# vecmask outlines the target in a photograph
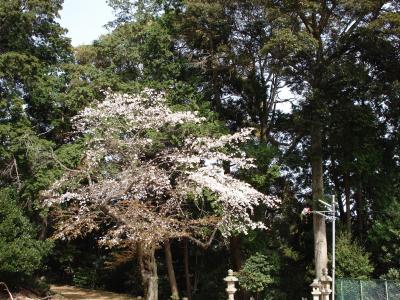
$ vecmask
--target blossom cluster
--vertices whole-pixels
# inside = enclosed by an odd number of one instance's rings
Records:
[[[198,116],[198,112],[184,111],[172,112],[168,106],[164,93],[155,91],[150,89],[145,89],[140,93],[132,95],[128,94],[119,94],[106,91],[106,98],[94,107],[86,108],[83,111],[73,118],[74,125],[77,132],[90,133],[99,128],[105,129],[102,126],[111,124],[123,126],[125,130],[129,128],[131,132],[137,132],[144,129],[158,129],[168,125],[182,124],[186,122],[192,122],[199,123],[205,120]],[[106,130],[118,130],[118,127],[112,126]]]

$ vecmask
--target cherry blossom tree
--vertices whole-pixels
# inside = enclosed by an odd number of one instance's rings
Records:
[[[52,207],[56,222],[55,238],[71,239],[93,232],[99,235],[99,243],[104,246],[134,249],[138,259],[145,290],[146,299],[157,299],[157,268],[154,253],[155,249],[171,239],[187,238],[199,246],[207,248],[219,230],[224,238],[235,232],[247,233],[249,229],[266,229],[262,222],[253,220],[254,208],[260,205],[273,208],[279,203],[276,198],[262,194],[246,183],[234,177],[234,172],[225,173],[224,164],[230,165],[232,170],[254,168],[253,162],[242,150],[240,145],[254,138],[250,127],[233,134],[223,135],[198,135],[196,128],[207,121],[195,111],[173,111],[168,104],[165,94],[148,88],[135,95],[105,92],[105,100],[85,109],[74,118],[75,139],[84,139],[86,150],[81,162],[75,170],[70,169],[43,194],[45,204]],[[204,192],[213,195],[213,210],[208,210],[199,205],[204,200]]]

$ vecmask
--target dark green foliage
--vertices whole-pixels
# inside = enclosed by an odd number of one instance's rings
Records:
[[[279,152],[278,149],[266,143],[259,142],[257,143],[249,143],[244,147],[244,151],[251,157],[254,158],[257,166],[257,168],[242,172],[242,175],[247,179],[249,183],[256,187],[260,190],[266,193],[271,192],[269,190],[280,176],[280,166],[274,162],[274,158],[276,158]]]
[[[15,200],[15,193],[9,189],[0,189],[0,277],[1,281],[10,282],[14,283],[23,278],[28,278],[36,271],[43,267],[44,256],[48,255],[52,247],[52,241],[40,241],[36,239],[37,233],[33,225],[23,214],[21,208],[19,208]]]
[[[400,269],[400,263],[398,259],[400,253],[400,205],[398,200],[394,199],[393,201],[384,212],[379,219],[374,222],[372,229],[370,232],[369,238],[377,260],[379,264],[379,272],[386,273],[390,269]]]

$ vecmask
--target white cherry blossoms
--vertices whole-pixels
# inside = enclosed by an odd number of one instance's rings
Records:
[[[107,92],[105,100],[85,109],[73,119],[77,136],[83,136],[87,149],[81,163],[76,170],[70,170],[47,191],[42,194],[47,205],[57,207],[57,238],[70,238],[95,230],[103,232],[99,242],[110,247],[128,242],[162,243],[165,239],[184,237],[196,238],[199,226],[218,228],[224,237],[237,232],[247,233],[249,229],[266,228],[261,221],[253,221],[255,207],[263,205],[267,208],[275,208],[279,202],[277,198],[262,194],[245,182],[235,178],[235,173],[241,169],[254,167],[252,159],[248,158],[241,148],[241,144],[253,139],[251,127],[236,133],[219,136],[196,136],[196,132],[187,132],[181,128],[186,124],[199,124],[206,122],[197,112],[187,111],[174,111],[169,108],[165,95],[147,88],[139,94],[131,95]],[[216,195],[217,211],[193,215],[193,195],[199,199],[205,189]],[[177,133],[182,137],[180,143],[174,142],[170,137]],[[155,138],[149,132],[158,133]]]

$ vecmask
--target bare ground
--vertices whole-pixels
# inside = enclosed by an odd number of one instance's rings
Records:
[[[0,300],[11,300],[9,299],[18,300],[69,300],[67,299],[76,300],[139,300],[144,298],[138,297],[134,297],[130,295],[125,294],[121,294],[98,290],[91,290],[72,286],[62,285],[51,285],[50,289],[53,295],[41,298],[36,295],[31,291],[24,289],[17,293],[12,295],[6,293],[6,290],[3,291],[0,286]]]
[[[76,299],[74,300],[137,300],[141,298],[135,298],[135,297],[123,294],[119,294],[110,292],[94,290],[90,290],[71,286],[65,286],[51,285],[51,291],[56,294],[50,298],[56,300]]]

